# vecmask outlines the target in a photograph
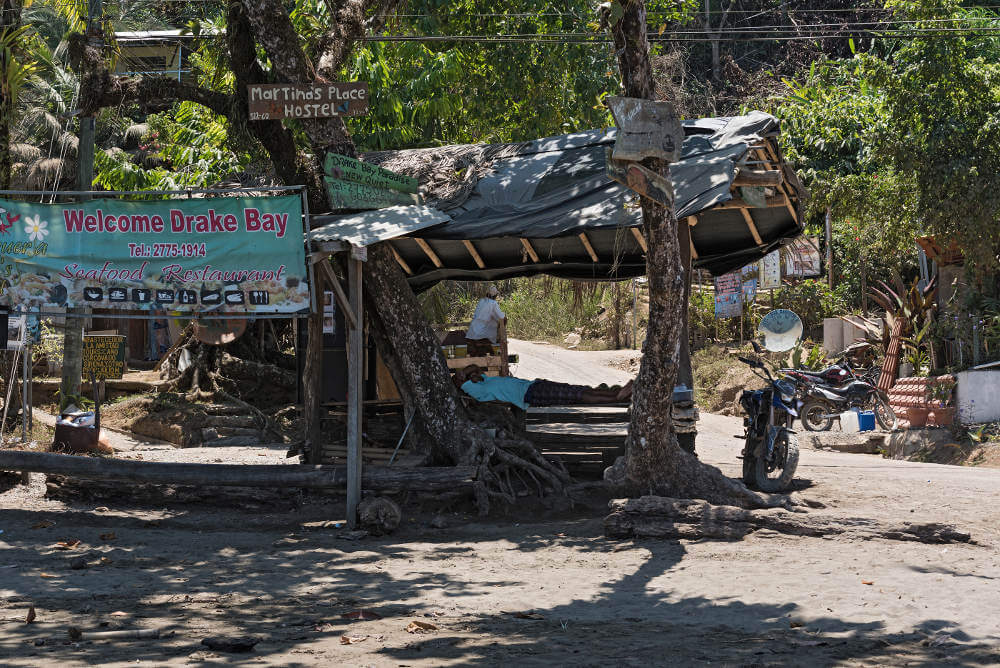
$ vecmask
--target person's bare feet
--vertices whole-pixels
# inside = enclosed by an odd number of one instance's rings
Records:
[[[621,401],[626,399],[630,397],[632,392],[633,380],[630,380],[618,393],[616,396],[616,400]]]

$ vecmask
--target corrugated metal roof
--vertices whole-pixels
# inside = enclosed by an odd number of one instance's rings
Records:
[[[402,236],[415,231],[450,221],[452,217],[441,211],[424,205],[401,205],[346,215],[312,216],[312,223],[320,225],[310,231],[306,237],[311,241],[343,241],[355,246],[366,246],[382,241]]]

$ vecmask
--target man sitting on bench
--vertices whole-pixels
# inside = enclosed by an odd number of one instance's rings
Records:
[[[465,393],[480,402],[500,401],[512,404],[524,410],[531,406],[568,406],[584,404],[606,404],[627,401],[632,394],[632,383],[631,379],[624,387],[606,389],[561,383],[540,379],[532,381],[514,377],[492,376],[483,375],[481,368],[473,364],[455,372],[454,381]]]

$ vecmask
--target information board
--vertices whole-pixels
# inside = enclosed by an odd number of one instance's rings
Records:
[[[126,337],[122,335],[84,335],[82,354],[82,378],[94,377],[99,380],[110,379],[121,379],[125,370],[126,348]]]

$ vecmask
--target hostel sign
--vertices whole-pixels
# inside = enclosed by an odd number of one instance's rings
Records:
[[[369,100],[367,83],[353,82],[349,83],[318,83],[305,85],[287,84],[264,84],[248,86],[248,102],[249,120],[267,120],[293,118],[298,119],[343,116],[357,116],[367,112]]]
[[[66,307],[224,313],[233,312],[295,313],[308,308],[309,297],[304,258],[301,198],[297,195],[269,197],[133,201],[102,199],[70,204],[42,204],[0,200],[0,302],[19,312],[57,312]]]

